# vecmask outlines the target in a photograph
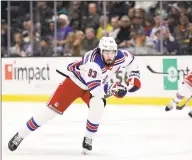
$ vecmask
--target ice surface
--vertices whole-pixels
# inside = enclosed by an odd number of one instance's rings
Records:
[[[165,112],[162,106],[110,105],[106,106],[104,115],[98,131],[93,142],[93,150],[87,155],[82,155],[81,152],[82,148],[81,147],[85,130],[85,126],[88,110],[85,105],[73,105],[61,116],[59,115],[54,119],[41,127],[36,131],[29,135],[21,144],[18,149],[14,152],[9,151],[7,145],[9,140],[28,119],[42,107],[44,107],[45,103],[3,103],[2,123],[3,127],[3,145],[2,143],[3,160],[67,160],[192,160],[192,119],[187,114],[190,108],[185,108],[181,111],[173,110],[170,112]]]

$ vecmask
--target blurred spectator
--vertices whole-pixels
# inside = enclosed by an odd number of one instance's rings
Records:
[[[152,29],[153,28],[155,23],[153,19],[153,17],[147,16],[146,15],[145,20],[144,29],[145,35],[149,37],[151,33]]]
[[[7,24],[5,20],[1,20],[1,56],[6,56],[7,54],[7,44],[8,46],[7,41]]]
[[[128,12],[128,15],[132,22],[133,18],[134,20],[135,14],[135,8],[130,8]]]
[[[32,25],[32,21],[28,20],[27,20],[23,22],[23,32],[28,33],[26,34],[30,35],[30,42],[32,37],[33,38],[35,39],[33,40],[40,41],[40,36],[35,27],[33,26]]]
[[[76,33],[76,37],[75,41],[73,45],[74,45],[74,50],[72,54],[74,56],[80,56],[84,54],[82,51],[82,46],[83,48],[82,43],[82,42],[84,38],[84,33],[81,31],[77,31]]]
[[[59,15],[62,14],[68,15],[68,11],[66,6],[63,5],[67,3],[65,2],[64,4],[63,1],[57,1],[56,5],[57,3],[57,11]]]
[[[108,36],[109,34],[113,29],[113,27],[108,23],[109,21],[108,17],[102,16],[100,16],[100,18],[99,22],[100,26],[97,31],[97,39],[99,40],[104,36]],[[106,30],[104,27],[104,23],[106,23]]]
[[[64,50],[64,56],[72,56],[72,52],[71,54],[73,48],[73,44],[75,40],[76,36],[75,38],[75,33],[74,32],[70,32],[67,37],[66,42],[66,44]]]
[[[189,47],[189,54],[192,55],[192,38],[190,38]]]
[[[40,42],[40,48],[41,46],[40,50],[41,50],[39,54],[39,56],[47,57],[51,57],[53,54],[53,47],[52,43],[49,39],[45,40],[47,39],[43,40]]]
[[[121,18],[123,15],[128,15],[128,10],[129,6],[127,5],[125,1],[114,1],[116,2],[112,2],[114,3],[110,10],[110,14],[109,12],[110,16],[110,19],[112,17],[116,17],[117,16]]]
[[[69,12],[70,26],[75,30],[81,29],[82,21],[82,12],[80,8],[80,3],[82,2],[77,1],[73,1],[72,3],[72,7],[70,11]]]
[[[88,7],[88,12],[89,10],[88,16],[84,16],[83,19],[82,26],[83,30],[85,28],[89,28],[89,27],[94,29],[96,31],[98,29],[99,25],[99,14],[97,12],[96,4],[94,3],[90,3]]]
[[[34,11],[37,13],[37,18],[38,16],[41,27],[41,35],[44,36],[46,35],[44,34],[46,34],[48,30],[47,29],[47,25],[50,18],[51,20],[52,15],[53,17],[53,12],[51,8],[47,6],[47,2],[43,1],[38,1],[37,3],[38,7],[38,11]]]
[[[73,30],[69,25],[68,27],[69,22],[68,21],[68,16],[67,16],[63,14],[62,14],[60,15],[59,16],[59,20],[58,18],[59,24],[59,28],[57,30],[57,36],[56,43],[57,45],[54,52],[56,55],[53,56],[59,55],[62,55],[65,43],[66,43],[66,39],[70,31],[71,33]]]
[[[159,27],[164,27],[159,25],[162,23],[161,16],[158,14],[157,14],[154,19],[155,20],[155,24],[153,28],[152,29],[150,36],[150,39],[152,43],[156,44],[157,40],[156,32],[161,28]]]
[[[163,53],[166,54],[192,54],[192,23],[192,2],[188,1],[177,1],[162,2],[162,6],[163,10],[160,10],[161,2],[151,2],[111,1],[106,2],[106,13],[107,17],[102,16],[104,9],[103,1],[57,1],[56,12],[59,15],[54,15],[54,5],[53,1],[45,1],[41,0],[33,3],[32,20],[30,14],[30,2],[12,1],[9,10],[6,2],[2,0],[2,15],[6,21],[1,21],[1,56],[9,56],[8,51],[15,56],[66,56],[66,51],[71,56],[75,56],[82,55],[81,48],[89,50],[96,47],[99,39],[103,36],[110,36],[116,39],[119,47],[124,48],[137,50],[137,53],[153,54],[159,54],[160,48],[160,39],[163,39]],[[10,34],[7,34],[7,11],[10,11]],[[8,50],[7,45],[8,35],[10,35],[10,43],[11,47]],[[54,29],[55,22],[59,22],[56,26],[56,34]],[[83,32],[85,32],[86,28],[89,28],[85,37]],[[177,44],[179,47],[179,53],[178,52]]]
[[[98,46],[99,41],[96,37],[95,32],[93,28],[87,28],[85,31],[85,37],[82,43],[84,52],[86,52],[95,48]]]
[[[113,28],[113,29],[109,34],[109,36],[114,38],[115,40],[117,38],[117,34],[118,34],[120,30],[118,17],[112,17],[111,20],[111,25]]]
[[[23,47],[22,40],[23,42],[22,35],[19,33],[15,33],[14,36],[14,43],[15,43],[13,47],[11,47],[9,52],[10,54],[10,56],[18,57],[22,57],[26,56],[26,54],[23,49]]]
[[[75,40],[73,44],[72,56],[81,56],[82,54],[82,42],[84,38],[84,33],[81,31],[77,31],[75,34]]]
[[[178,43],[174,40],[171,40],[170,37],[168,29],[165,28],[156,32],[159,32],[155,34],[159,34],[157,42],[155,48],[158,52],[161,52],[166,55],[170,54],[173,55],[179,54],[179,50],[180,51]],[[162,46],[163,44],[162,49],[164,50],[161,50],[161,40],[160,36],[162,36]]]
[[[53,41],[54,37],[54,23],[55,22],[51,21],[50,20],[48,30],[46,36],[45,34],[45,39],[52,41]],[[44,38],[43,37],[43,39],[44,39]]]
[[[137,30],[138,34],[144,34],[144,26],[143,28],[144,24],[144,11],[140,9],[137,9],[135,12],[135,16],[133,20],[133,24],[132,24],[135,29]]]
[[[175,33],[174,32],[175,27],[178,25],[179,25],[178,19],[180,19],[173,14],[169,14],[168,17],[168,27],[171,34]]]
[[[29,14],[29,2],[26,1],[21,3],[22,2],[17,1],[13,2],[13,0],[11,3],[10,10],[8,10],[12,13],[10,13],[11,17],[11,26],[13,31],[14,29],[14,32],[19,32],[22,27],[22,24],[25,19]]]
[[[155,8],[156,7],[158,2],[156,0],[155,2],[151,1],[151,2],[144,1],[140,2],[142,1],[136,1],[135,4],[135,9],[142,8],[142,9],[147,11],[151,9],[151,8]]]
[[[22,42],[22,55],[27,56],[34,56],[39,55],[40,50],[40,46],[38,42],[36,41],[34,33],[31,36],[27,31],[23,31],[22,34],[22,38],[20,39],[24,40]]]
[[[116,41],[119,46],[120,47],[124,47],[126,45],[126,41],[131,39],[130,35],[131,23],[130,18],[127,16],[122,16],[121,20],[120,21],[120,30],[117,35]]]
[[[73,33],[75,32],[70,32],[67,38],[67,41],[65,47],[64,55],[67,56],[81,56],[82,46],[82,41],[84,37],[84,33],[81,31],[76,31],[78,32]]]
[[[180,22],[178,17],[180,17],[180,9],[177,5],[177,3],[173,3],[175,4],[169,4],[168,6],[170,7],[170,11],[169,11],[168,15],[173,15],[171,16],[176,19],[173,20],[175,20],[175,24],[178,25]]]
[[[122,47],[133,47],[131,48],[140,47],[144,47],[145,41],[145,35],[143,34],[138,34],[136,29],[132,28],[130,33],[131,39],[125,42],[125,45]]]
[[[188,50],[188,46],[190,39],[189,41],[190,35],[190,28],[192,27],[190,27],[192,24],[189,23],[189,21],[188,14],[181,13],[180,20],[180,25],[176,27],[174,32],[174,36],[180,47],[180,54],[187,54],[189,52]]]
[[[50,20],[47,34],[43,37],[42,38],[41,43],[40,41],[41,51],[40,56],[42,56],[49,57],[53,55],[54,41],[54,23],[55,22],[51,21]]]
[[[14,46],[10,48],[10,51],[9,52],[12,57],[12,55],[23,56],[25,55],[23,54],[24,55],[21,54],[21,50],[22,38],[20,33],[15,33],[14,36]]]
[[[8,1],[1,1],[1,18],[2,20],[6,20],[7,18],[7,13]]]

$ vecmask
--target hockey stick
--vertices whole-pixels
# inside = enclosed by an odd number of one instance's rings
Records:
[[[56,73],[57,72],[63,76],[67,77],[68,79],[69,77],[69,76],[60,71],[56,69]]]
[[[176,109],[178,110],[182,110],[188,103],[192,98],[192,96],[190,96],[185,103],[181,106],[177,106]]]
[[[148,64],[147,66],[146,66],[149,71],[155,74],[163,74],[168,75],[170,73],[164,72],[157,72],[152,69]]]
[[[178,75],[178,73],[175,74],[177,75],[171,75],[171,73],[165,72],[159,72],[155,71],[148,65],[146,66],[149,71],[155,74],[159,74],[167,76],[177,77]]]

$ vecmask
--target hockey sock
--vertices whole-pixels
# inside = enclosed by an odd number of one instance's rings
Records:
[[[103,99],[95,97],[92,97],[90,100],[89,104],[90,108],[87,120],[86,126],[86,130],[85,137],[93,138],[92,137],[95,132],[96,133],[100,123],[104,110],[104,104],[105,106]]]

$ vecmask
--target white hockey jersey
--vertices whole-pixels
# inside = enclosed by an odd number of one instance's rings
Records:
[[[81,88],[85,90],[89,90],[93,96],[98,96],[103,97],[104,95],[104,91],[103,87],[119,70],[123,68],[126,69],[128,76],[127,74],[128,79],[130,77],[136,77],[140,80],[140,75],[137,64],[136,64],[134,60],[135,58],[132,54],[127,51],[123,50],[118,50],[113,65],[110,67],[106,66],[102,58],[98,48],[95,48],[95,49],[88,52],[83,56],[81,61],[77,62],[74,62],[68,65],[67,69],[70,71],[69,77]]]

